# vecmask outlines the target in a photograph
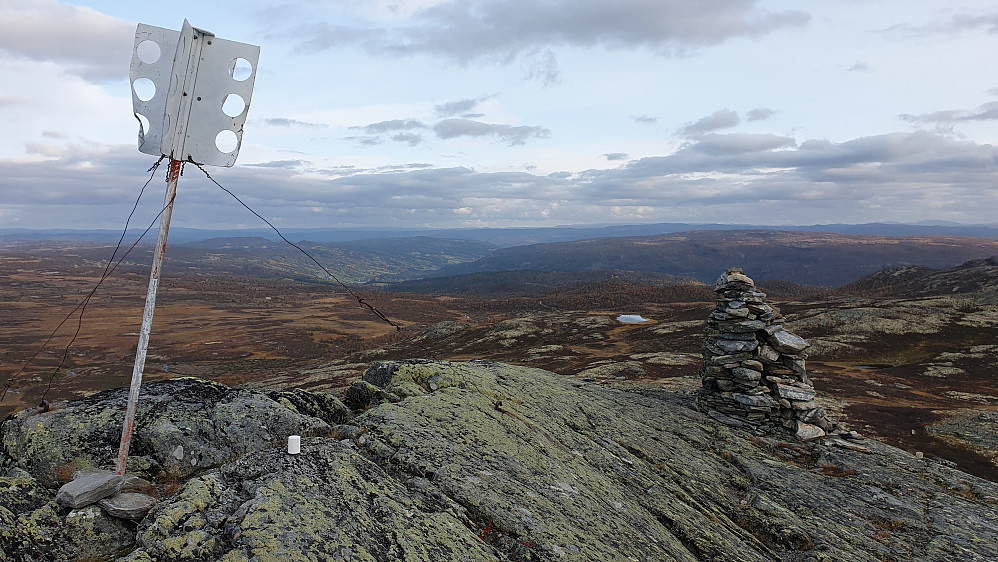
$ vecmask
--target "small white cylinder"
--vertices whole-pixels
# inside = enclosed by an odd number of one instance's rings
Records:
[[[288,454],[300,454],[300,439],[301,439],[299,435],[292,435],[288,437]]]

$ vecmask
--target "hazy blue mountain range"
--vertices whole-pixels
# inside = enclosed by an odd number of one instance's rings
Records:
[[[522,270],[551,272],[620,270],[671,275],[711,282],[726,268],[735,265],[757,273],[759,280],[782,280],[820,287],[836,287],[889,267],[915,265],[937,268],[953,267],[969,260],[998,255],[998,241],[978,238],[947,236],[919,236],[897,237],[824,233],[751,230],[695,231],[649,236],[606,238],[502,248],[477,261],[445,266],[431,275],[451,276],[496,271]]]
[[[882,223],[854,224],[759,226],[728,224],[665,223],[630,225],[567,226],[524,228],[389,229],[383,228],[359,229],[283,228],[282,232],[292,241],[307,240],[326,243],[377,239],[423,237],[481,241],[503,247],[552,242],[565,242],[598,238],[657,235],[696,230],[768,230],[892,236],[931,235],[962,236],[998,239],[998,225],[962,225],[940,221],[930,221],[917,224]],[[0,228],[0,242],[33,241],[51,239],[61,239],[98,242],[115,241],[120,237],[120,231],[108,230],[39,230]],[[262,228],[219,230],[173,227],[170,231],[170,243],[182,243],[195,242],[214,238],[259,237],[275,241],[280,239],[273,230]],[[127,240],[134,240],[142,231],[130,229]],[[155,236],[155,229],[149,234]]]
[[[811,230],[708,228],[662,233],[667,229],[692,225],[656,225],[534,229],[484,229],[425,231],[420,236],[388,237],[409,231],[291,231],[286,235],[344,282],[359,284],[375,282],[380,284],[446,277],[447,281],[404,285],[400,290],[467,293],[493,289],[497,284],[509,290],[519,290],[516,285],[567,286],[576,275],[579,282],[594,281],[593,272],[603,272],[597,278],[649,282],[640,276],[667,276],[651,282],[670,284],[677,278],[712,283],[718,272],[735,265],[757,273],[758,281],[781,280],[801,285],[834,288],[884,269],[902,266],[949,268],[971,260],[998,255],[998,228],[978,227],[994,234],[989,237],[955,236],[942,231],[971,232],[971,227],[892,225],[866,225],[871,231],[922,231],[918,234],[897,235],[836,233]],[[167,251],[167,274],[182,269],[250,273],[307,280],[328,277],[313,261],[283,242],[262,236],[244,236],[260,230],[226,232],[243,236],[197,238],[220,232],[178,229]],[[22,252],[65,252],[66,245],[96,261],[102,261],[119,234],[101,240],[101,232],[47,232],[0,234],[0,242]],[[149,263],[152,235],[127,260],[134,267]],[[507,274],[520,271],[565,274],[558,277]],[[368,238],[331,241],[322,238],[360,236]],[[560,238],[567,240],[529,243],[528,240]],[[660,232],[649,235],[624,235],[648,230]],[[492,272],[508,272],[503,276],[481,277]],[[451,239],[433,235],[451,234]],[[858,224],[847,228],[861,230]]]

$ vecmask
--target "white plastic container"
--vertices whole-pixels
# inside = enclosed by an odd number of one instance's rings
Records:
[[[301,439],[299,435],[292,435],[288,437],[288,454],[300,454],[300,449]]]

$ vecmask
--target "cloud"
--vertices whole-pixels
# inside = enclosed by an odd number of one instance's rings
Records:
[[[951,19],[950,27],[955,30],[966,30],[983,29],[990,34],[998,34],[998,12],[982,15],[957,14]]]
[[[708,134],[703,136],[694,144],[688,147],[692,150],[714,155],[737,154],[751,152],[767,151],[797,145],[793,138],[769,134],[735,133],[737,134]]]
[[[349,140],[357,142],[357,144],[364,146],[376,146],[384,143],[386,141],[383,137],[375,135],[361,135],[359,136],[352,136],[342,137],[346,140]]]
[[[637,159],[615,168],[538,175],[526,172],[479,172],[465,167],[437,168],[415,163],[367,169],[340,167],[318,170],[281,161],[230,168],[217,179],[279,226],[323,226],[334,220],[338,225],[430,226],[559,224],[638,221],[807,224],[835,220],[846,222],[925,219],[936,215],[967,223],[993,222],[992,209],[998,207],[998,148],[921,130],[862,137],[843,142],[811,138],[796,144],[787,136],[739,133],[703,135],[669,154]],[[0,160],[0,211],[9,225],[34,221],[33,227],[119,228],[152,161],[129,146],[77,145],[39,161]],[[190,167],[182,179],[184,212],[174,216],[176,226],[207,227],[253,226],[257,221]],[[150,222],[162,206],[162,198],[149,198],[135,224]],[[313,206],[326,209],[322,217],[314,217]]]
[[[464,136],[478,137],[483,136],[494,136],[506,142],[511,146],[524,144],[530,138],[549,138],[552,132],[546,128],[538,126],[515,126],[499,124],[492,124],[466,119],[453,118],[443,120],[434,125],[433,130],[440,139],[449,139]]]
[[[629,156],[629,154],[620,152],[616,152],[612,153],[606,153],[602,155],[609,161],[626,160]]]
[[[358,45],[370,52],[383,52],[385,42],[389,37],[388,30],[365,28],[331,24],[321,21],[315,21],[295,26],[287,35],[300,41],[294,49],[299,53],[313,53],[353,45]]]
[[[993,121],[998,120],[998,101],[993,101],[981,105],[971,110],[945,110],[932,112],[919,115],[901,114],[898,118],[916,124],[924,123],[933,124],[943,129],[951,129],[955,125],[961,122],[974,121]]]
[[[691,47],[719,44],[733,37],[760,36],[782,27],[803,25],[809,17],[798,11],[773,13],[758,9],[751,0],[717,0],[710,2],[688,2],[633,0],[619,0],[612,3],[590,0],[481,0],[441,3],[415,14],[413,27],[404,30],[401,41],[389,46],[394,51],[417,50],[442,53],[447,56],[477,58],[484,55],[505,54],[557,44],[579,47],[605,46],[612,48],[647,47],[659,52],[684,51]]]
[[[396,119],[378,122],[366,125],[348,127],[352,129],[362,130],[366,135],[344,137],[348,140],[356,140],[360,145],[373,146],[386,142],[386,136],[393,132],[398,132],[387,137],[388,140],[405,143],[411,146],[415,146],[423,142],[423,135],[409,132],[410,131],[430,128],[418,120],[408,119]]]
[[[423,138],[422,135],[410,133],[399,133],[392,136],[391,140],[398,142],[402,142],[406,143],[410,146],[415,146],[423,142]]]
[[[870,70],[870,68],[868,64],[864,62],[857,61],[851,66],[846,71],[853,72],[862,72]]]
[[[247,166],[270,168],[292,169],[299,168],[312,164],[308,161],[302,160],[278,160],[276,161],[272,161],[253,164],[247,164]]]
[[[738,125],[740,120],[736,112],[726,109],[722,109],[702,118],[695,122],[687,125],[680,130],[679,134],[684,137],[695,137],[713,131],[726,128],[730,128]]]
[[[998,170],[998,148],[950,139],[924,131],[863,137],[840,143],[818,139],[796,146],[792,139],[771,135],[712,135],[666,156],[642,158],[619,168],[538,176],[528,173],[479,173],[465,168],[437,169],[383,176],[361,175],[336,180],[337,190],[347,187],[376,199],[399,193],[418,193],[404,200],[411,208],[426,204],[425,210],[471,208],[477,218],[500,223],[521,216],[536,216],[556,202],[560,206],[553,216],[567,222],[623,220],[606,214],[609,207],[619,206],[626,217],[631,208],[653,209],[654,213],[646,218],[690,220],[694,218],[708,222],[745,222],[745,217],[756,217],[763,223],[777,220],[773,213],[790,223],[822,222],[833,216],[845,221],[883,220],[883,209],[890,207],[893,216],[924,216],[926,210],[975,215],[983,223],[984,209],[998,205],[998,192],[992,181]]]
[[[630,117],[636,122],[642,124],[653,124],[657,123],[658,119],[659,118],[646,115],[640,115]]]
[[[365,133],[372,134],[379,134],[394,131],[407,131],[415,129],[428,129],[426,125],[416,120],[406,119],[397,119],[393,120],[388,120],[361,126],[352,126],[351,129],[362,129]]]
[[[885,33],[915,38],[934,35],[955,35],[970,31],[982,30],[990,34],[998,34],[998,12],[983,14],[969,14],[965,13],[955,14],[948,19],[939,20],[928,24],[919,25],[906,23],[892,26],[882,31]]]
[[[489,98],[477,98],[473,99],[461,99],[433,106],[433,110],[438,116],[445,117],[451,117],[456,115],[469,113],[477,107],[480,103]]]
[[[288,127],[325,128],[326,124],[307,122],[285,118],[266,118],[258,120],[266,125],[277,127]]]
[[[561,76],[556,57],[553,51],[549,49],[543,49],[527,56],[525,60],[527,71],[525,78],[528,80],[537,80],[546,86],[550,86],[560,83]]]
[[[135,24],[107,16],[90,8],[66,5],[52,0],[7,0],[0,4],[0,51],[35,61],[55,62],[91,81],[100,82],[127,78],[129,62],[134,39]]]
[[[133,203],[135,194],[148,177],[145,172],[156,159],[150,156],[138,153],[133,146],[106,146],[89,143],[80,143],[64,147],[33,143],[25,150],[29,154],[45,157],[43,159],[21,160],[0,159],[0,168],[5,176],[0,181],[0,191],[4,204],[15,205],[33,204],[52,205],[93,206]],[[160,174],[166,169],[163,164]]]
[[[0,95],[0,107],[14,107],[14,106],[27,104],[29,100],[25,98],[13,96],[6,96]]]
[[[751,109],[746,115],[746,118],[749,122],[765,120],[772,116],[775,112],[774,110],[767,108],[760,108]]]
[[[306,52],[316,52],[346,45],[356,45],[369,52],[389,56],[427,54],[452,60],[462,65],[482,61],[505,65],[520,59],[527,61],[527,75],[549,84],[557,81],[559,75],[553,48],[645,49],[664,56],[683,55],[700,48],[718,45],[734,38],[757,38],[783,28],[804,26],[810,17],[802,11],[771,11],[760,7],[758,0],[714,0],[707,2],[668,0],[618,0],[614,2],[595,0],[455,0],[435,4],[415,12],[393,27],[380,27],[375,24],[348,26],[309,22],[285,33],[299,40],[298,50]]]
[[[727,135],[709,135],[694,143],[688,144],[669,156],[643,158],[630,164],[626,168],[642,177],[698,173],[744,174],[748,177],[773,177],[792,174],[812,182],[826,182],[833,178],[835,183],[852,183],[861,180],[903,185],[907,182],[913,185],[923,182],[925,178],[917,176],[929,170],[941,171],[998,170],[998,147],[958,141],[924,131],[910,133],[894,133],[859,138],[841,143],[820,139],[811,139],[790,150],[795,144],[791,138],[774,135],[735,134]],[[759,170],[784,170],[777,173],[763,173]]]

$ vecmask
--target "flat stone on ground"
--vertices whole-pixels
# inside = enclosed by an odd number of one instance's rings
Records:
[[[837,438],[829,440],[831,444],[841,448],[860,452],[869,453],[871,452],[869,448]]]
[[[821,438],[826,435],[825,431],[814,425],[798,421],[797,426],[796,437],[803,441],[808,441]]]
[[[114,494],[118,493],[123,477],[111,472],[80,473],[80,477],[62,486],[56,496],[56,502],[60,505],[74,509],[89,505]]]
[[[100,500],[98,504],[107,514],[117,518],[137,521],[142,519],[156,503],[155,499],[147,495],[133,492],[127,492],[118,494]]]

